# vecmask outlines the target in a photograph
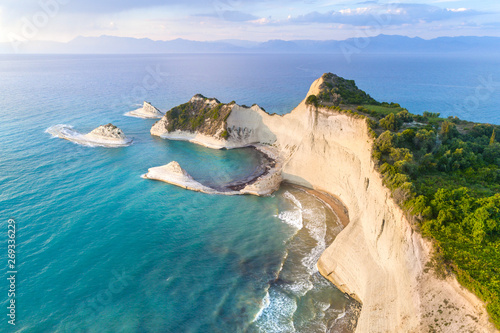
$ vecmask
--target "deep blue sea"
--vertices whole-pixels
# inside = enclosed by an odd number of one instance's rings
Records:
[[[270,197],[208,195],[141,178],[148,168],[178,161],[195,179],[210,185],[224,184],[252,174],[258,166],[261,156],[251,149],[231,150],[212,150],[189,143],[163,140],[149,135],[153,121],[123,116],[146,100],[164,111],[189,100],[196,92],[228,102],[250,105],[257,103],[269,112],[287,113],[303,99],[311,83],[325,71],[356,80],[357,85],[379,101],[397,102],[414,113],[429,111],[481,122],[500,123],[500,60],[489,55],[465,56],[356,55],[349,64],[342,55],[110,55],[104,56],[0,55],[0,213],[0,259],[2,263],[0,332],[344,332],[350,319],[352,302],[318,274],[314,266],[320,254],[341,229],[333,213],[315,198],[297,188],[286,186]],[[116,148],[88,147],[52,137],[44,131],[52,125],[67,124],[84,133],[110,122],[118,126],[135,141],[130,147]],[[9,218],[16,223],[15,284],[16,326],[8,325],[7,232]]]

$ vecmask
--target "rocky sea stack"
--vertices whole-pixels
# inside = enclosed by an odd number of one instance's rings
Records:
[[[89,133],[83,134],[76,130],[70,125],[61,124],[52,126],[45,131],[55,137],[61,138],[81,145],[93,147],[99,146],[102,147],[114,148],[127,146],[132,143],[132,139],[129,139],[120,128],[110,123],[106,125],[102,125],[93,130]]]
[[[110,123],[106,124],[108,125],[102,125],[90,132],[89,134],[95,136],[99,136],[103,138],[110,139],[119,139],[126,140],[127,138],[121,129],[114,125]]]
[[[140,108],[129,112],[124,115],[134,117],[138,118],[149,119],[161,118],[164,114],[157,108],[150,103],[146,101],[144,101],[143,106]]]
[[[165,165],[157,167],[149,168],[147,173],[142,176],[143,178],[161,181],[168,183],[187,189],[194,191],[198,191],[208,193],[214,193],[215,191],[203,185],[196,181],[183,169],[181,167],[177,161],[173,161]]]

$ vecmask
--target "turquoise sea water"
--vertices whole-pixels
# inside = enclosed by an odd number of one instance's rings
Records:
[[[125,117],[123,113],[132,110],[145,100],[164,110],[185,102],[196,93],[249,105],[257,103],[269,112],[286,113],[301,101],[312,82],[324,72],[333,72],[352,80],[378,100],[395,101],[417,114],[427,110],[472,120],[499,123],[500,71],[497,59],[485,55],[472,59],[458,56],[430,57],[358,55],[348,64],[342,55],[246,55],[46,56],[0,56],[0,226],[4,233],[0,254],[0,261],[7,263],[7,219],[14,218],[17,226],[16,327],[7,324],[7,279],[0,286],[3,310],[0,331],[40,332],[345,332],[352,303],[315,271],[315,261],[340,230],[335,217],[323,204],[300,190],[286,186],[271,197],[209,195],[187,191],[167,184],[139,178],[149,168],[177,160],[197,181],[214,186],[249,176],[258,166],[262,156],[250,149],[225,151],[211,150],[188,143],[162,140],[151,136],[149,130],[154,121]],[[130,147],[111,149],[86,147],[52,137],[44,131],[54,124],[69,124],[83,133],[110,121],[135,140]]]

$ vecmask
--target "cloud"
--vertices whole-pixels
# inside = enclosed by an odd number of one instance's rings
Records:
[[[214,17],[219,18],[223,20],[234,22],[238,22],[253,21],[258,19],[259,17],[255,16],[251,14],[238,11],[234,10],[222,10],[214,13],[206,14],[198,14],[193,16],[210,17]]]
[[[313,12],[307,14],[289,18],[286,23],[296,24],[315,23],[331,23],[348,24],[356,26],[383,25],[398,25],[427,22],[431,22],[447,20],[457,18],[461,18],[479,15],[483,13],[471,9],[461,8],[448,8],[444,9],[436,6],[421,4],[376,4],[363,7],[352,8],[348,8],[336,11],[330,11],[325,13]]]
[[[64,10],[69,12],[90,13],[102,13],[104,14],[124,11],[139,8],[145,8],[157,6],[161,6],[170,4],[183,3],[179,0],[168,1],[162,0],[144,0],[140,1],[128,0],[88,0],[84,1],[72,0],[44,0],[40,1],[26,0],[16,0],[4,5],[9,12],[16,13],[21,13],[28,16],[31,12],[39,10],[46,4],[52,7],[64,8]]]
[[[173,11],[181,8],[192,12],[201,10],[224,11],[236,11],[242,8],[260,8],[264,5],[268,5],[270,0],[191,0],[187,1],[183,0],[84,0],[13,0],[1,2],[8,2],[0,5],[5,7],[10,11],[19,13],[28,14],[32,11],[39,9],[41,3],[57,3],[68,12],[105,14],[121,12],[136,9],[144,9],[156,7],[171,7]],[[293,3],[301,3],[304,1],[298,0],[277,0],[273,3],[278,6],[287,6]]]
[[[16,0],[4,5],[6,9],[13,13],[29,15],[32,12],[40,9],[42,3],[50,3],[62,8],[67,12],[86,13],[93,13],[102,14],[117,13],[129,10],[156,7],[181,6],[186,6],[186,2],[182,0],[143,0],[139,1],[135,0],[87,0],[83,1],[75,0],[43,0],[39,1],[29,0]],[[207,6],[207,1],[201,0],[190,0],[189,6],[206,8],[215,3],[233,1],[235,0],[215,0],[215,2],[208,2],[209,6]]]

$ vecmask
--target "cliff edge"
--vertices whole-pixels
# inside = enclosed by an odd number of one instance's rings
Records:
[[[484,305],[477,297],[459,285],[454,276],[442,281],[426,268],[431,256],[432,246],[415,231],[384,185],[371,157],[373,143],[366,120],[316,106],[314,99],[321,98],[336,105],[342,102],[334,87],[329,87],[332,78],[325,75],[313,83],[305,99],[290,113],[283,116],[270,115],[258,106],[248,108],[232,103],[220,107],[226,108],[225,121],[212,128],[217,128],[216,135],[212,135],[201,127],[194,126],[188,130],[178,130],[169,124],[168,114],[152,128],[151,133],[167,138],[185,139],[208,146],[232,148],[251,145],[264,146],[276,156],[283,180],[332,194],[341,199],[349,211],[350,222],[323,254],[318,263],[319,272],[332,282],[341,290],[362,303],[362,310],[358,322],[356,332],[409,332],[450,331],[495,332],[495,328],[489,321]],[[348,82],[344,82],[353,98],[372,98],[361,94]],[[329,93],[325,95],[325,86],[329,88]],[[209,120],[202,120],[206,126]]]

